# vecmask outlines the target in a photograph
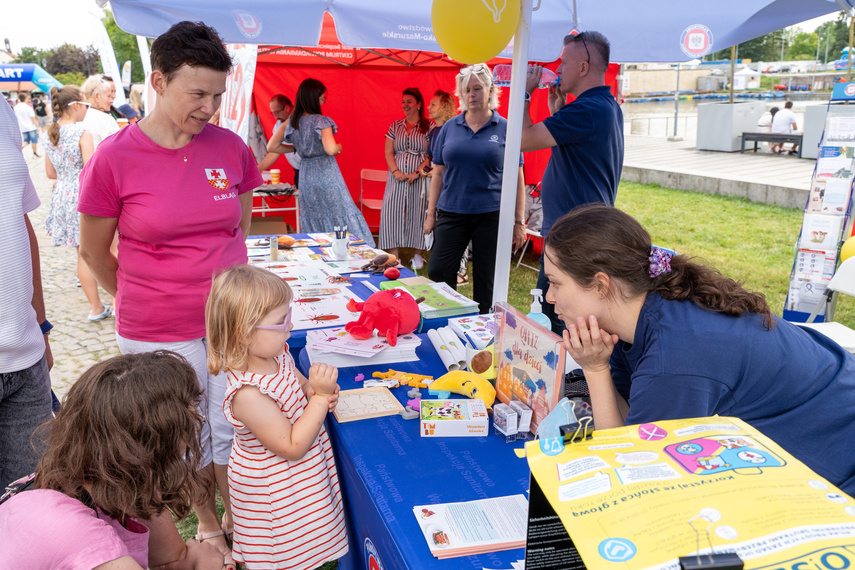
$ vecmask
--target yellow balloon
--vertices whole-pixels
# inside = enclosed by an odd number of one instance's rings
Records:
[[[841,261],[844,261],[849,258],[855,256],[855,236],[854,236],[847,239],[842,246],[840,254],[841,256]]]
[[[520,15],[520,0],[434,0],[432,6],[432,23],[434,35],[442,50],[456,61],[469,64],[485,62],[497,56],[510,42],[515,32]]]

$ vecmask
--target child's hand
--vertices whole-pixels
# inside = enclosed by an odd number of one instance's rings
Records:
[[[339,399],[339,395],[340,389],[338,385],[336,385],[334,393],[328,397],[329,407],[329,413],[333,413],[337,405]]]
[[[328,397],[336,393],[338,389],[337,382],[338,369],[323,363],[314,363],[309,370],[309,385],[316,395]]]
[[[610,334],[599,328],[596,317],[590,316],[588,325],[582,317],[578,317],[576,325],[570,324],[563,334],[563,345],[573,359],[580,365],[585,372],[593,372],[609,369],[609,358],[618,340],[617,335]]]

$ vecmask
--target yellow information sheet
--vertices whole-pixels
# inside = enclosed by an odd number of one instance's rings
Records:
[[[553,509],[560,518],[588,569],[677,570],[679,557],[712,552],[736,552],[748,568],[776,570],[841,570],[855,567],[855,501],[749,425],[736,418],[714,417],[659,422],[597,431],[591,439],[567,445],[558,455],[546,455],[536,440],[525,447],[531,471]]]

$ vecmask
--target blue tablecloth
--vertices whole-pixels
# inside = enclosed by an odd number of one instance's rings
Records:
[[[364,279],[354,278],[350,290],[364,301],[374,292],[362,283],[369,282],[378,289],[381,283],[388,281],[381,273]],[[293,330],[288,342],[293,356],[297,360],[298,349],[305,347],[307,330]],[[419,327],[416,332],[421,333],[433,329],[439,328],[447,325],[448,319],[441,318],[439,319],[422,319]],[[409,269],[403,266],[399,268],[401,272],[400,278],[412,277],[416,275]],[[311,239],[307,234],[301,233],[299,234],[288,234],[297,239]],[[269,236],[263,235],[249,236],[249,239],[262,239]],[[321,247],[308,248],[317,253],[321,253]],[[472,315],[477,314],[477,306],[476,309],[465,315]],[[316,327],[320,328],[334,328],[332,327]]]
[[[483,568],[511,569],[511,562],[524,559],[524,548],[476,556],[438,560],[431,555],[412,510],[415,505],[456,502],[526,493],[529,487],[529,471],[526,461],[515,456],[513,447],[522,447],[522,441],[508,444],[491,429],[488,437],[420,438],[418,419],[404,420],[399,415],[341,423],[330,415],[326,423],[334,447],[349,523],[350,553],[339,561],[339,570],[381,568],[388,570],[403,568],[445,570],[463,568],[479,570]],[[439,377],[445,370],[426,334],[419,334],[423,344],[417,349],[419,361],[396,364],[343,368],[339,370],[339,384],[342,390],[363,387],[353,379],[359,372],[370,378],[373,372],[391,368]],[[309,367],[307,352],[302,350],[296,362],[305,375]],[[393,394],[406,406],[408,386],[392,389]],[[372,566],[368,561],[373,552],[381,564]],[[422,396],[433,398],[422,388]]]

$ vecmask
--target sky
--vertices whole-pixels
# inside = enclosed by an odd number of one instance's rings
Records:
[[[88,13],[104,14],[94,0],[42,0],[36,3],[32,3],[25,0],[8,0],[0,12],[0,42],[7,38],[10,40],[13,53],[17,53],[22,47],[35,47],[39,49],[49,49],[67,43],[83,48],[93,43],[93,18]],[[823,18],[818,18],[796,25],[804,31],[813,31],[825,21],[832,20],[837,16],[833,14]]]

